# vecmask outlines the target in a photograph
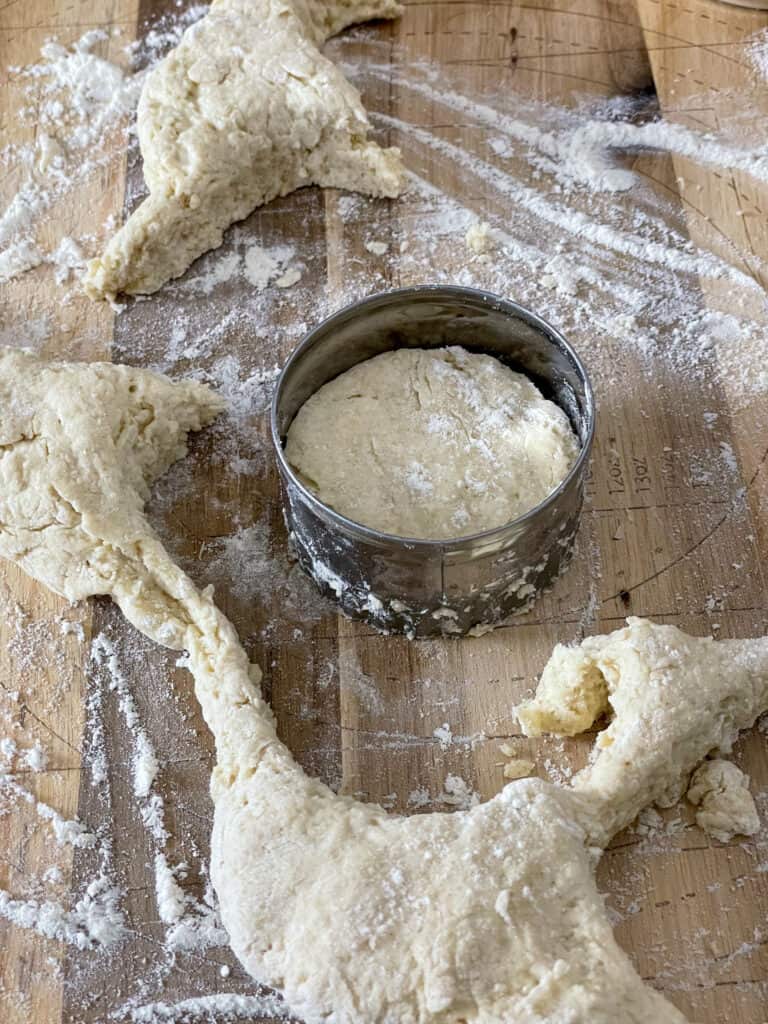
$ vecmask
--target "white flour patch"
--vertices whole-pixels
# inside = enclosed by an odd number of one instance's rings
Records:
[[[471,787],[463,777],[453,774],[448,774],[445,779],[442,791],[436,797],[432,797],[427,787],[418,787],[411,791],[407,798],[407,807],[417,811],[442,805],[458,810],[467,810],[481,803],[481,795]]]
[[[21,928],[31,929],[48,938],[59,940],[81,949],[88,949],[96,945],[111,946],[121,941],[126,935],[125,922],[119,905],[121,894],[105,874],[101,874],[88,884],[84,894],[70,910],[55,901],[21,900],[12,898],[6,891],[0,889],[0,916]]]
[[[467,810],[477,805],[481,802],[480,794],[471,788],[469,784],[461,777],[450,773],[445,779],[442,793],[439,798],[439,802],[446,804],[461,810]]]
[[[366,63],[362,70],[364,75],[393,82],[401,88],[421,95],[431,103],[438,103],[504,136],[504,140],[494,139],[492,147],[499,156],[510,157],[509,139],[527,146],[526,155],[538,169],[555,175],[562,185],[580,184],[595,191],[620,192],[630,190],[638,181],[632,170],[616,166],[613,152],[659,151],[689,158],[704,166],[729,167],[751,175],[759,181],[768,181],[768,154],[761,144],[751,149],[723,143],[714,133],[700,133],[662,119],[639,125],[619,120],[585,119],[572,110],[566,110],[520,98],[516,101],[531,120],[526,121],[503,114],[495,107],[467,97],[447,86],[444,81],[419,80],[413,73],[399,74],[389,65]],[[763,38],[756,41],[748,52],[755,65],[768,50]],[[360,67],[345,65],[346,74],[360,73]],[[548,122],[555,124],[551,130],[544,127]]]
[[[215,896],[209,881],[200,902],[190,895],[185,896],[186,910],[170,926],[166,932],[165,945],[169,951],[188,951],[201,952],[210,948],[226,946],[229,941],[228,936],[222,925]]]
[[[14,242],[0,253],[0,283],[5,283],[39,266],[44,260],[44,256],[35,244],[27,238],[18,242]]]
[[[389,248],[388,243],[375,239],[366,241],[365,245],[365,249],[374,256],[383,256],[388,252]]]
[[[272,608],[278,601],[285,615],[305,628],[318,621],[334,607],[323,598],[296,562],[291,560],[288,553],[278,547],[271,532],[269,520],[264,518],[208,545],[204,553],[207,562],[204,581],[214,583],[217,592],[228,593],[241,602],[258,601],[263,608]],[[273,627],[269,625],[264,628],[267,635]]]
[[[22,756],[22,763],[33,772],[40,772],[44,771],[47,765],[48,759],[47,753],[40,743],[36,742],[35,744],[24,752]]]
[[[0,151],[0,164],[21,183],[0,220],[0,282],[6,282],[42,264],[52,264],[56,284],[65,285],[84,268],[85,256],[80,243],[65,235],[47,252],[36,239],[39,227],[56,223],[49,210],[123,153],[133,132],[132,119],[147,68],[158,61],[163,51],[178,41],[184,28],[202,15],[207,7],[195,5],[168,21],[164,30],[151,32],[145,40],[128,47],[133,59],[141,58],[145,66],[135,73],[95,52],[109,48],[113,36],[104,29],[90,29],[71,45],[63,45],[54,38],[42,45],[39,62],[23,67],[9,67],[12,86],[21,90],[24,101],[20,114],[22,122],[35,127],[35,141],[25,146],[7,146]],[[98,239],[89,239],[90,256],[98,246]],[[105,234],[115,225],[104,224]]]
[[[133,785],[134,795],[140,799],[148,798],[159,768],[158,761],[152,744],[140,720],[137,708],[126,677],[119,664],[117,653],[113,641],[103,632],[93,640],[91,648],[91,658],[97,665],[105,668],[108,674],[108,687],[117,694],[119,709],[133,740],[134,748],[132,763],[133,769]],[[163,840],[168,836],[161,821],[157,826],[157,838]]]
[[[243,261],[243,272],[246,280],[259,292],[263,291],[268,285],[283,273],[283,269],[296,253],[292,246],[277,246],[267,249],[256,243],[252,243],[245,249]]]
[[[746,55],[749,62],[760,79],[768,80],[768,29],[763,29],[750,38],[747,42]]]
[[[221,286],[244,281],[261,294],[271,283],[280,288],[289,288],[301,279],[301,272],[296,266],[289,266],[295,255],[295,248],[287,245],[264,247],[257,243],[248,243],[241,240],[241,244],[232,252],[207,258],[205,262],[206,269],[203,273],[170,286],[178,290],[208,296]]]
[[[78,243],[63,235],[52,251],[45,252],[35,236],[43,222],[51,223],[50,208],[116,156],[120,131],[125,132],[140,91],[143,76],[126,72],[116,64],[97,55],[94,50],[108,42],[110,34],[100,29],[89,30],[69,48],[51,40],[41,48],[41,62],[26,67],[10,69],[15,83],[21,87],[28,104],[21,109],[21,119],[36,126],[36,143],[20,150],[8,147],[0,153],[0,161],[23,181],[0,220],[0,280],[7,281],[43,263],[53,264],[56,283],[66,284],[73,270],[81,269],[85,259]]]
[[[158,1002],[139,1007],[128,1009],[125,1013],[134,1024],[192,1024],[197,1021],[251,1020],[255,1018],[286,1018],[290,1015],[288,1009],[279,997],[270,994],[258,995],[246,995],[223,993],[209,995],[188,999],[174,1004]]]
[[[158,914],[162,922],[168,925],[176,924],[184,915],[186,908],[186,901],[184,893],[177,881],[174,870],[170,867],[163,851],[158,851],[155,856],[154,868],[155,872],[155,891]]]

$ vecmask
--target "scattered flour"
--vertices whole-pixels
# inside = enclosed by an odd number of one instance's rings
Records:
[[[165,947],[171,951],[188,951],[201,952],[209,948],[227,946],[229,941],[227,933],[222,926],[214,893],[209,881],[201,902],[190,896],[185,896],[187,910],[166,930]]]
[[[82,949],[88,949],[95,945],[110,946],[119,942],[126,936],[126,925],[119,905],[120,893],[105,874],[101,874],[88,884],[84,894],[69,911],[56,901],[21,900],[13,899],[5,890],[0,890],[0,916],[21,928],[32,929],[45,937],[62,941]]]
[[[253,1020],[259,1018],[288,1018],[289,1011],[278,997],[270,994],[258,995],[244,995],[224,993],[218,994],[192,998],[173,1004],[158,1002],[135,1008],[130,1008],[127,1012],[132,1024],[191,1024],[195,1021],[236,1020]]]
[[[295,249],[287,244],[264,247],[259,244],[242,240],[233,252],[224,254],[214,253],[205,258],[206,269],[203,273],[171,286],[182,291],[205,295],[210,295],[221,285],[244,280],[260,293],[273,283],[280,288],[289,288],[301,279],[301,272],[296,266],[288,266],[295,255]]]
[[[746,50],[746,54],[747,58],[757,75],[764,80],[768,80],[768,29],[763,29],[750,38]]]
[[[40,82],[43,102],[40,108],[30,108],[29,117],[35,116],[45,135],[43,147],[50,150],[52,140],[69,153],[105,143],[107,134],[123,119],[130,115],[136,106],[143,79],[143,75],[133,75],[93,52],[95,48],[109,41],[109,33],[101,28],[88,31],[69,48],[51,40],[41,48],[42,62],[27,67],[14,69],[24,80]]]
[[[118,697],[118,706],[127,727],[131,734],[134,746],[133,759],[133,783],[134,795],[141,800],[148,798],[159,769],[158,761],[153,746],[140,721],[138,711],[126,677],[119,664],[118,656],[113,642],[106,634],[101,633],[93,640],[91,648],[91,657],[95,664],[107,669],[109,689],[115,691]],[[159,838],[165,839],[166,835],[162,821],[157,830]]]
[[[34,806],[40,818],[50,822],[57,842],[62,845],[70,845],[75,847],[90,848],[96,845],[97,840],[95,835],[91,832],[79,821],[66,819],[53,808],[38,799],[28,790],[20,784],[10,775],[0,775],[0,790],[4,790]]]
[[[39,742],[35,742],[35,744],[24,752],[22,759],[23,763],[33,772],[40,772],[45,770],[48,760],[47,753]]]
[[[599,192],[620,192],[630,190],[638,181],[635,173],[614,163],[613,151],[655,150],[686,157],[706,166],[729,167],[743,171],[763,182],[768,181],[768,156],[760,142],[751,149],[723,142],[711,133],[700,133],[669,121],[657,120],[638,125],[624,120],[587,118],[578,110],[563,110],[519,97],[516,101],[521,113],[529,113],[530,121],[500,113],[495,107],[459,93],[432,72],[420,79],[409,67],[407,73],[393,71],[392,65],[369,62],[361,69],[364,76],[382,79],[464,115],[473,121],[499,132],[508,140],[515,140],[528,148],[527,156],[538,170],[552,174],[564,186],[578,184]],[[344,65],[345,74],[359,78],[360,67]],[[503,145],[495,147],[499,155],[508,156],[511,151]],[[763,41],[757,40],[750,53],[761,46]],[[554,128],[541,127],[548,122],[553,123]]]
[[[118,137],[110,144],[110,136],[126,130],[129,116],[135,107],[144,75],[129,73],[92,51],[109,41],[109,34],[101,29],[89,30],[69,48],[51,40],[41,48],[41,62],[26,67],[10,69],[30,102],[21,111],[22,120],[36,125],[36,143],[19,151],[8,146],[0,155],[5,166],[14,166],[26,178],[0,219],[0,281],[6,282],[43,263],[53,263],[57,283],[65,283],[73,270],[81,269],[84,257],[77,243],[64,236],[52,252],[46,253],[36,240],[37,230],[51,206],[115,156]]]
[[[186,899],[183,891],[178,883],[174,872],[169,865],[165,855],[162,851],[158,851],[155,856],[154,866],[155,874],[155,890],[158,913],[161,921],[168,925],[176,924],[184,915],[186,908]]]
[[[466,810],[477,805],[481,800],[480,794],[473,790],[465,780],[459,776],[452,774],[448,774],[445,779],[442,792],[436,797],[432,797],[427,787],[419,787],[411,791],[407,798],[407,806],[417,811],[434,806],[442,805],[461,810]]]

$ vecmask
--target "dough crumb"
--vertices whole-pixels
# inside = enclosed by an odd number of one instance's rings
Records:
[[[693,775],[687,794],[688,800],[699,808],[696,814],[696,822],[702,830],[722,842],[727,842],[737,835],[752,836],[760,830],[760,822],[756,806],[749,789],[749,777],[733,763],[722,759],[713,759],[703,763]]]
[[[245,276],[249,283],[260,292],[265,289],[278,270],[279,264],[275,258],[258,244],[252,244],[244,253],[244,270]]]
[[[453,734],[449,724],[444,722],[440,727],[437,727],[433,732],[433,736],[438,740],[442,750],[447,750],[453,741]]]
[[[486,221],[475,221],[468,229],[465,236],[465,241],[468,248],[474,253],[478,255],[488,254],[495,246],[490,226]]]
[[[515,758],[507,762],[503,770],[504,779],[513,780],[524,778],[534,774],[535,762],[525,759],[519,759]]]
[[[287,269],[284,274],[283,274],[274,281],[277,287],[285,289],[293,286],[300,280],[302,275],[300,270],[295,267]]]
[[[376,240],[365,242],[365,249],[370,253],[377,256],[383,256],[388,252],[389,248],[388,243]]]

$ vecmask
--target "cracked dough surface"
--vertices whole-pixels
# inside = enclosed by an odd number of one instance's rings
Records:
[[[277,736],[271,711],[258,692],[259,670],[250,664],[230,622],[172,561],[141,512],[149,482],[183,452],[186,432],[210,421],[222,405],[206,388],[123,367],[44,363],[30,355],[0,350],[0,553],[71,600],[109,592],[138,629],[164,645],[187,649],[197,697],[216,742],[211,873],[233,949],[254,978],[281,991],[293,1012],[309,1024],[540,1024],[683,1024],[682,1014],[642,982],[615,941],[592,875],[598,849],[646,804],[665,798],[712,748],[726,748],[768,703],[768,641],[700,641],[673,628],[635,619],[626,628],[559,652],[561,699],[576,702],[580,688],[601,687],[599,700],[580,702],[596,711],[610,702],[615,716],[590,765],[566,788],[531,778],[510,783],[495,798],[468,811],[400,817],[337,794],[304,774]],[[551,716],[557,697],[552,677],[540,699]],[[520,713],[532,730],[538,697]]]
[[[102,256],[90,262],[84,281],[86,291],[95,299],[122,293],[150,293],[183,273],[199,255],[222,244],[224,229],[272,199],[309,184],[348,189],[375,196],[398,196],[403,186],[403,173],[398,149],[383,149],[366,138],[371,127],[357,91],[318,49],[325,40],[354,22],[398,16],[401,9],[396,0],[215,0],[206,16],[187,30],[178,46],[147,76],[138,105],[137,128],[149,195],[108,244]]]
[[[437,349],[400,349],[378,355],[355,366],[319,389],[300,409],[288,431],[285,451],[288,461],[321,500],[350,519],[386,533],[412,538],[441,539],[464,536],[501,526],[536,506],[562,482],[576,459],[581,447],[563,410],[545,398],[527,377],[513,371],[495,358],[456,347]]]

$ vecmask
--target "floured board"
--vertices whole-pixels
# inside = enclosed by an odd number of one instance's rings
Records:
[[[412,177],[408,194],[393,204],[306,189],[257,211],[178,283],[117,313],[87,302],[46,264],[1,287],[0,322],[3,343],[28,344],[66,358],[111,359],[212,380],[233,402],[233,414],[193,442],[190,456],[158,484],[150,508],[154,524],[197,583],[210,583],[264,674],[282,737],[306,769],[340,790],[403,812],[444,809],[494,794],[503,784],[503,743],[535,762],[541,776],[563,781],[585,761],[590,741],[523,740],[511,707],[531,689],[554,644],[615,628],[630,613],[724,638],[768,632],[768,596],[762,567],[768,554],[768,375],[764,360],[768,187],[738,156],[764,141],[768,93],[768,15],[710,2],[576,0],[564,3],[411,3],[399,23],[362,26],[328,45],[362,93],[379,138],[401,146]],[[376,289],[447,280],[488,288],[528,305],[562,329],[585,359],[599,398],[599,416],[588,502],[573,568],[530,612],[478,640],[407,642],[347,621],[317,595],[288,556],[265,417],[277,371],[305,331],[327,313]],[[24,786],[67,818],[77,815],[97,837],[92,849],[56,845],[50,828],[26,801],[2,793],[0,886],[18,901],[50,900],[70,909],[95,878],[114,888],[127,933],[114,947],[79,950],[0,920],[0,1019],[11,1024],[137,1020],[223,1019],[239,1006],[247,1020],[269,1020],[258,1001],[237,1003],[255,990],[222,941],[206,897],[211,745],[183,665],[136,634],[106,601],[70,608],[6,565],[0,566],[0,736],[14,740],[3,755]],[[601,862],[599,880],[616,919],[617,936],[643,976],[699,1023],[758,1024],[768,1004],[768,765],[765,733],[756,730],[737,747],[736,760],[750,774],[764,826],[760,836],[725,846],[699,832],[686,805],[619,837]],[[47,36],[72,45],[90,29],[107,28],[89,51],[123,67],[157,59],[172,39],[181,9],[148,2],[57,4],[28,0],[1,9],[2,66],[36,64]],[[86,151],[100,159],[51,209],[40,229],[42,250],[52,253],[66,234],[89,253],[142,194],[141,164],[116,125]],[[45,97],[16,72],[3,80],[0,120],[4,144],[34,145]],[[133,766],[139,730],[144,730],[161,762],[153,792],[162,802],[170,841],[163,848],[148,824],[150,803],[134,794]],[[186,937],[160,916],[155,861],[161,847],[189,899],[182,915]],[[670,124],[716,134],[722,149],[702,142],[691,152],[683,136],[621,133],[653,121],[661,111]],[[498,245],[487,258],[472,254],[463,239],[476,218],[490,222]],[[5,151],[3,201],[22,185],[23,161]],[[263,248],[276,268],[264,289],[251,268]],[[299,283],[281,290],[273,280],[292,266],[302,271]],[[617,143],[602,168],[600,140]],[[635,185],[602,174],[634,171]]]

